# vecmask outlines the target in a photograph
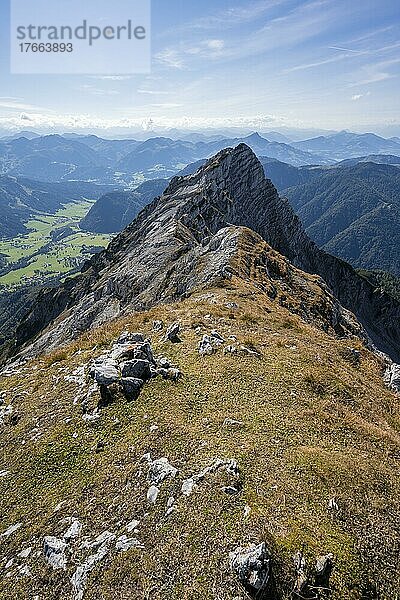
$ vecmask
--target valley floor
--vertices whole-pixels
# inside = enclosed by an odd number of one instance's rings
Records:
[[[38,215],[26,224],[29,233],[10,239],[0,239],[0,255],[4,255],[4,263],[0,271],[0,289],[12,289],[25,284],[45,284],[54,277],[66,274],[75,268],[86,258],[90,258],[92,248],[99,248],[107,246],[111,238],[107,235],[94,235],[80,230],[78,224],[93,204],[91,200],[69,203],[52,215],[44,213]],[[65,228],[69,229],[64,233],[57,239],[57,232],[61,232]]]

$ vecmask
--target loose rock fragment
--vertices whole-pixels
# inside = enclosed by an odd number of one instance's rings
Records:
[[[158,332],[162,330],[163,328],[163,322],[160,320],[157,320],[153,321],[153,331]]]
[[[223,423],[223,426],[228,428],[231,427],[241,427],[244,425],[243,421],[227,418],[226,418]]]
[[[135,538],[129,538],[125,535],[122,535],[117,539],[116,544],[116,548],[118,551],[125,552],[129,550],[134,547],[143,549],[144,547],[140,542],[140,541]]]
[[[67,563],[67,558],[65,552],[67,547],[67,543],[63,540],[52,536],[46,536],[44,539],[44,552],[45,560],[51,565],[54,570],[61,569],[65,570]]]
[[[105,558],[109,551],[109,547],[106,541],[97,551],[96,553],[88,557],[86,561],[77,567],[77,568],[71,579],[74,595],[74,600],[82,600],[84,593],[87,580],[90,573],[96,565],[99,562]]]
[[[199,354],[204,356],[208,355],[212,355],[214,352],[214,348],[208,335],[204,335],[202,339],[199,343]]]
[[[121,364],[122,378],[131,378],[140,379],[144,381],[148,381],[151,377],[151,371],[150,364],[148,360],[140,359],[134,359]]]
[[[228,495],[235,495],[239,493],[239,491],[236,487],[230,486],[224,486],[222,489],[222,491]]]
[[[239,477],[239,469],[236,461],[232,459],[225,460],[219,459],[215,459],[213,463],[198,473],[193,475],[189,478],[183,481],[181,488],[182,494],[189,496],[194,490],[198,483],[202,481],[207,475],[215,472],[220,469],[224,469],[230,475],[234,477]]]
[[[224,339],[219,333],[217,330],[212,330],[210,336],[212,343],[219,345],[223,344],[225,340]]]
[[[82,525],[79,521],[78,519],[73,519],[73,520],[70,526],[64,534],[63,538],[68,541],[69,540],[77,538],[80,534],[82,530]]]
[[[150,463],[147,479],[151,484],[157,485],[161,484],[168,476],[174,478],[178,472],[177,469],[170,464],[167,458],[164,457],[156,460]]]
[[[140,333],[136,332],[132,333],[128,331],[124,331],[118,338],[116,343],[121,345],[124,344],[128,344],[141,343],[145,341],[144,336]]]
[[[126,529],[129,532],[127,533],[136,532],[137,529],[140,523],[140,521],[138,520],[132,520],[131,522],[127,524]]]
[[[246,547],[240,547],[230,553],[229,557],[231,569],[235,572],[245,589],[255,598],[274,598],[274,592],[275,588],[272,571],[272,560],[271,555],[265,543],[257,544],[252,544]]]
[[[17,556],[24,559],[29,557],[31,553],[33,548],[32,547],[28,547],[28,548],[22,550]]]
[[[2,533],[0,537],[8,537],[14,533],[19,529],[22,527],[22,523],[17,523],[13,525],[12,525],[6,530]]]
[[[144,383],[142,379],[124,377],[121,381],[124,393],[128,401],[136,400],[139,396]]]
[[[160,368],[155,371],[156,374],[161,376],[166,380],[176,381],[180,378],[181,374],[180,370],[175,368]]]
[[[155,504],[156,501],[160,491],[158,487],[154,485],[152,485],[149,489],[147,493],[147,499],[151,504]]]
[[[224,348],[224,354],[237,354],[238,351],[236,346],[230,345],[229,345]]]
[[[334,565],[334,558],[333,554],[329,554],[316,559],[315,574],[314,583],[315,587],[324,588],[325,590],[329,590],[330,584],[330,577],[332,573]]]
[[[180,323],[176,322],[169,326],[166,333],[165,338],[165,339],[170,341],[173,343],[178,343],[181,341],[178,335],[180,331]]]

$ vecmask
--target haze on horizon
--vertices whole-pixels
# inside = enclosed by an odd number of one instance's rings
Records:
[[[153,52],[151,75],[119,76],[117,70],[115,76],[9,75],[9,10],[6,1],[0,8],[2,49],[0,61],[1,78],[0,99],[0,130],[32,130],[45,133],[52,131],[107,131],[111,134],[124,131],[176,128],[189,130],[236,128],[264,131],[289,128],[371,131],[385,136],[400,135],[399,95],[400,6],[397,0],[277,0],[206,0],[200,4],[192,0],[152,0],[152,32]]]

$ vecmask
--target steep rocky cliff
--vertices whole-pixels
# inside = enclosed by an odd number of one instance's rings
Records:
[[[236,148],[223,150],[192,175],[174,178],[162,196],[156,199],[140,213],[133,223],[114,240],[106,251],[93,258],[79,278],[67,282],[57,290],[44,293],[18,329],[17,349],[37,336],[33,348],[34,352],[54,348],[90,327],[132,310],[142,310],[158,302],[183,297],[217,277],[227,278],[231,277],[228,250],[233,241],[227,242],[220,230],[232,225],[250,228],[298,268],[323,278],[340,303],[355,314],[375,344],[395,360],[400,360],[400,304],[388,296],[376,291],[370,283],[362,278],[346,263],[323,252],[309,239],[300,222],[286,200],[279,197],[271,182],[265,178],[262,166],[252,151],[243,143]]]

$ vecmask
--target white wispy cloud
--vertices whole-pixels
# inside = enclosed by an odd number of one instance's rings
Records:
[[[347,52],[352,53],[356,53],[357,55],[360,51],[352,49],[342,47],[338,46],[329,46],[329,50],[330,49]]]
[[[104,76],[98,75],[94,75],[96,76],[89,76],[93,79],[101,80],[122,81],[133,79],[131,75],[102,75]]]
[[[400,63],[400,58],[396,57],[374,63],[370,63],[363,66],[357,74],[353,75],[354,81],[348,85],[354,87],[372,84],[382,82],[399,76],[399,72],[392,72],[390,68]]]
[[[141,94],[152,95],[171,95],[171,92],[163,90],[153,90],[143,89],[139,89],[138,88],[137,93]]]
[[[47,111],[51,112],[49,109],[28,103],[25,102],[23,98],[5,97],[0,97],[0,108],[7,110],[18,111],[42,111],[40,112]]]
[[[336,50],[342,52],[341,54],[336,54],[333,56],[310,62],[297,65],[283,71],[287,73],[304,70],[342,61],[342,60],[349,59],[353,60],[358,58],[376,56],[380,54],[384,54],[399,47],[400,43],[393,43],[395,44],[386,45],[381,47],[357,50],[334,46],[330,46],[329,49]],[[389,60],[378,64],[382,65],[385,64],[387,65],[392,62]],[[353,84],[357,86],[357,83]],[[396,58],[395,62],[397,62]]]
[[[67,115],[50,115],[38,113],[27,115],[22,113],[17,116],[9,117],[0,116],[0,127],[12,130],[17,130],[26,125],[25,120],[29,120],[30,126],[39,132],[52,130],[63,131],[91,131],[99,129],[105,130],[120,129],[148,129],[150,120],[152,128],[176,128],[188,130],[217,127],[221,128],[228,127],[238,127],[256,129],[261,129],[267,127],[285,125],[286,121],[273,115],[255,115],[231,117],[193,117],[185,114],[178,117],[170,117],[154,115],[150,118],[104,118],[92,116],[85,114]]]
[[[184,69],[184,62],[183,57],[181,53],[178,49],[170,48],[166,48],[156,54],[155,59],[160,63],[168,67],[171,67],[177,69]]]
[[[357,101],[363,98],[364,97],[370,96],[370,92],[369,91],[363,94],[354,94],[351,98],[352,101]]]
[[[168,109],[175,108],[179,108],[183,106],[183,104],[177,103],[152,103],[150,106],[158,108]]]
[[[288,68],[283,71],[284,73],[288,73],[305,70],[314,68],[328,64],[339,62],[351,56],[346,54],[342,54],[340,55],[336,55],[332,57],[311,62],[300,64],[293,67]]]
[[[97,96],[113,96],[118,95],[121,93],[117,90],[113,89],[108,89],[98,88],[88,84],[85,84],[77,88],[81,91]]]
[[[265,25],[249,34],[242,34],[241,39],[234,38],[229,40],[215,39],[204,39],[195,43],[192,36],[176,45],[167,47],[156,55],[156,59],[166,66],[181,69],[189,68],[193,61],[209,58],[223,61],[239,59],[255,56],[285,48],[291,48],[319,35],[331,26],[332,20],[338,16],[337,8],[327,0],[312,0],[289,11],[282,17],[271,18]],[[245,8],[239,10],[246,12]]]
[[[201,29],[206,30],[219,29],[222,27],[225,29],[231,27],[254,21],[264,16],[269,12],[278,7],[289,3],[290,0],[261,0],[257,1],[247,2],[241,6],[231,7],[202,18],[187,24],[187,29]]]

